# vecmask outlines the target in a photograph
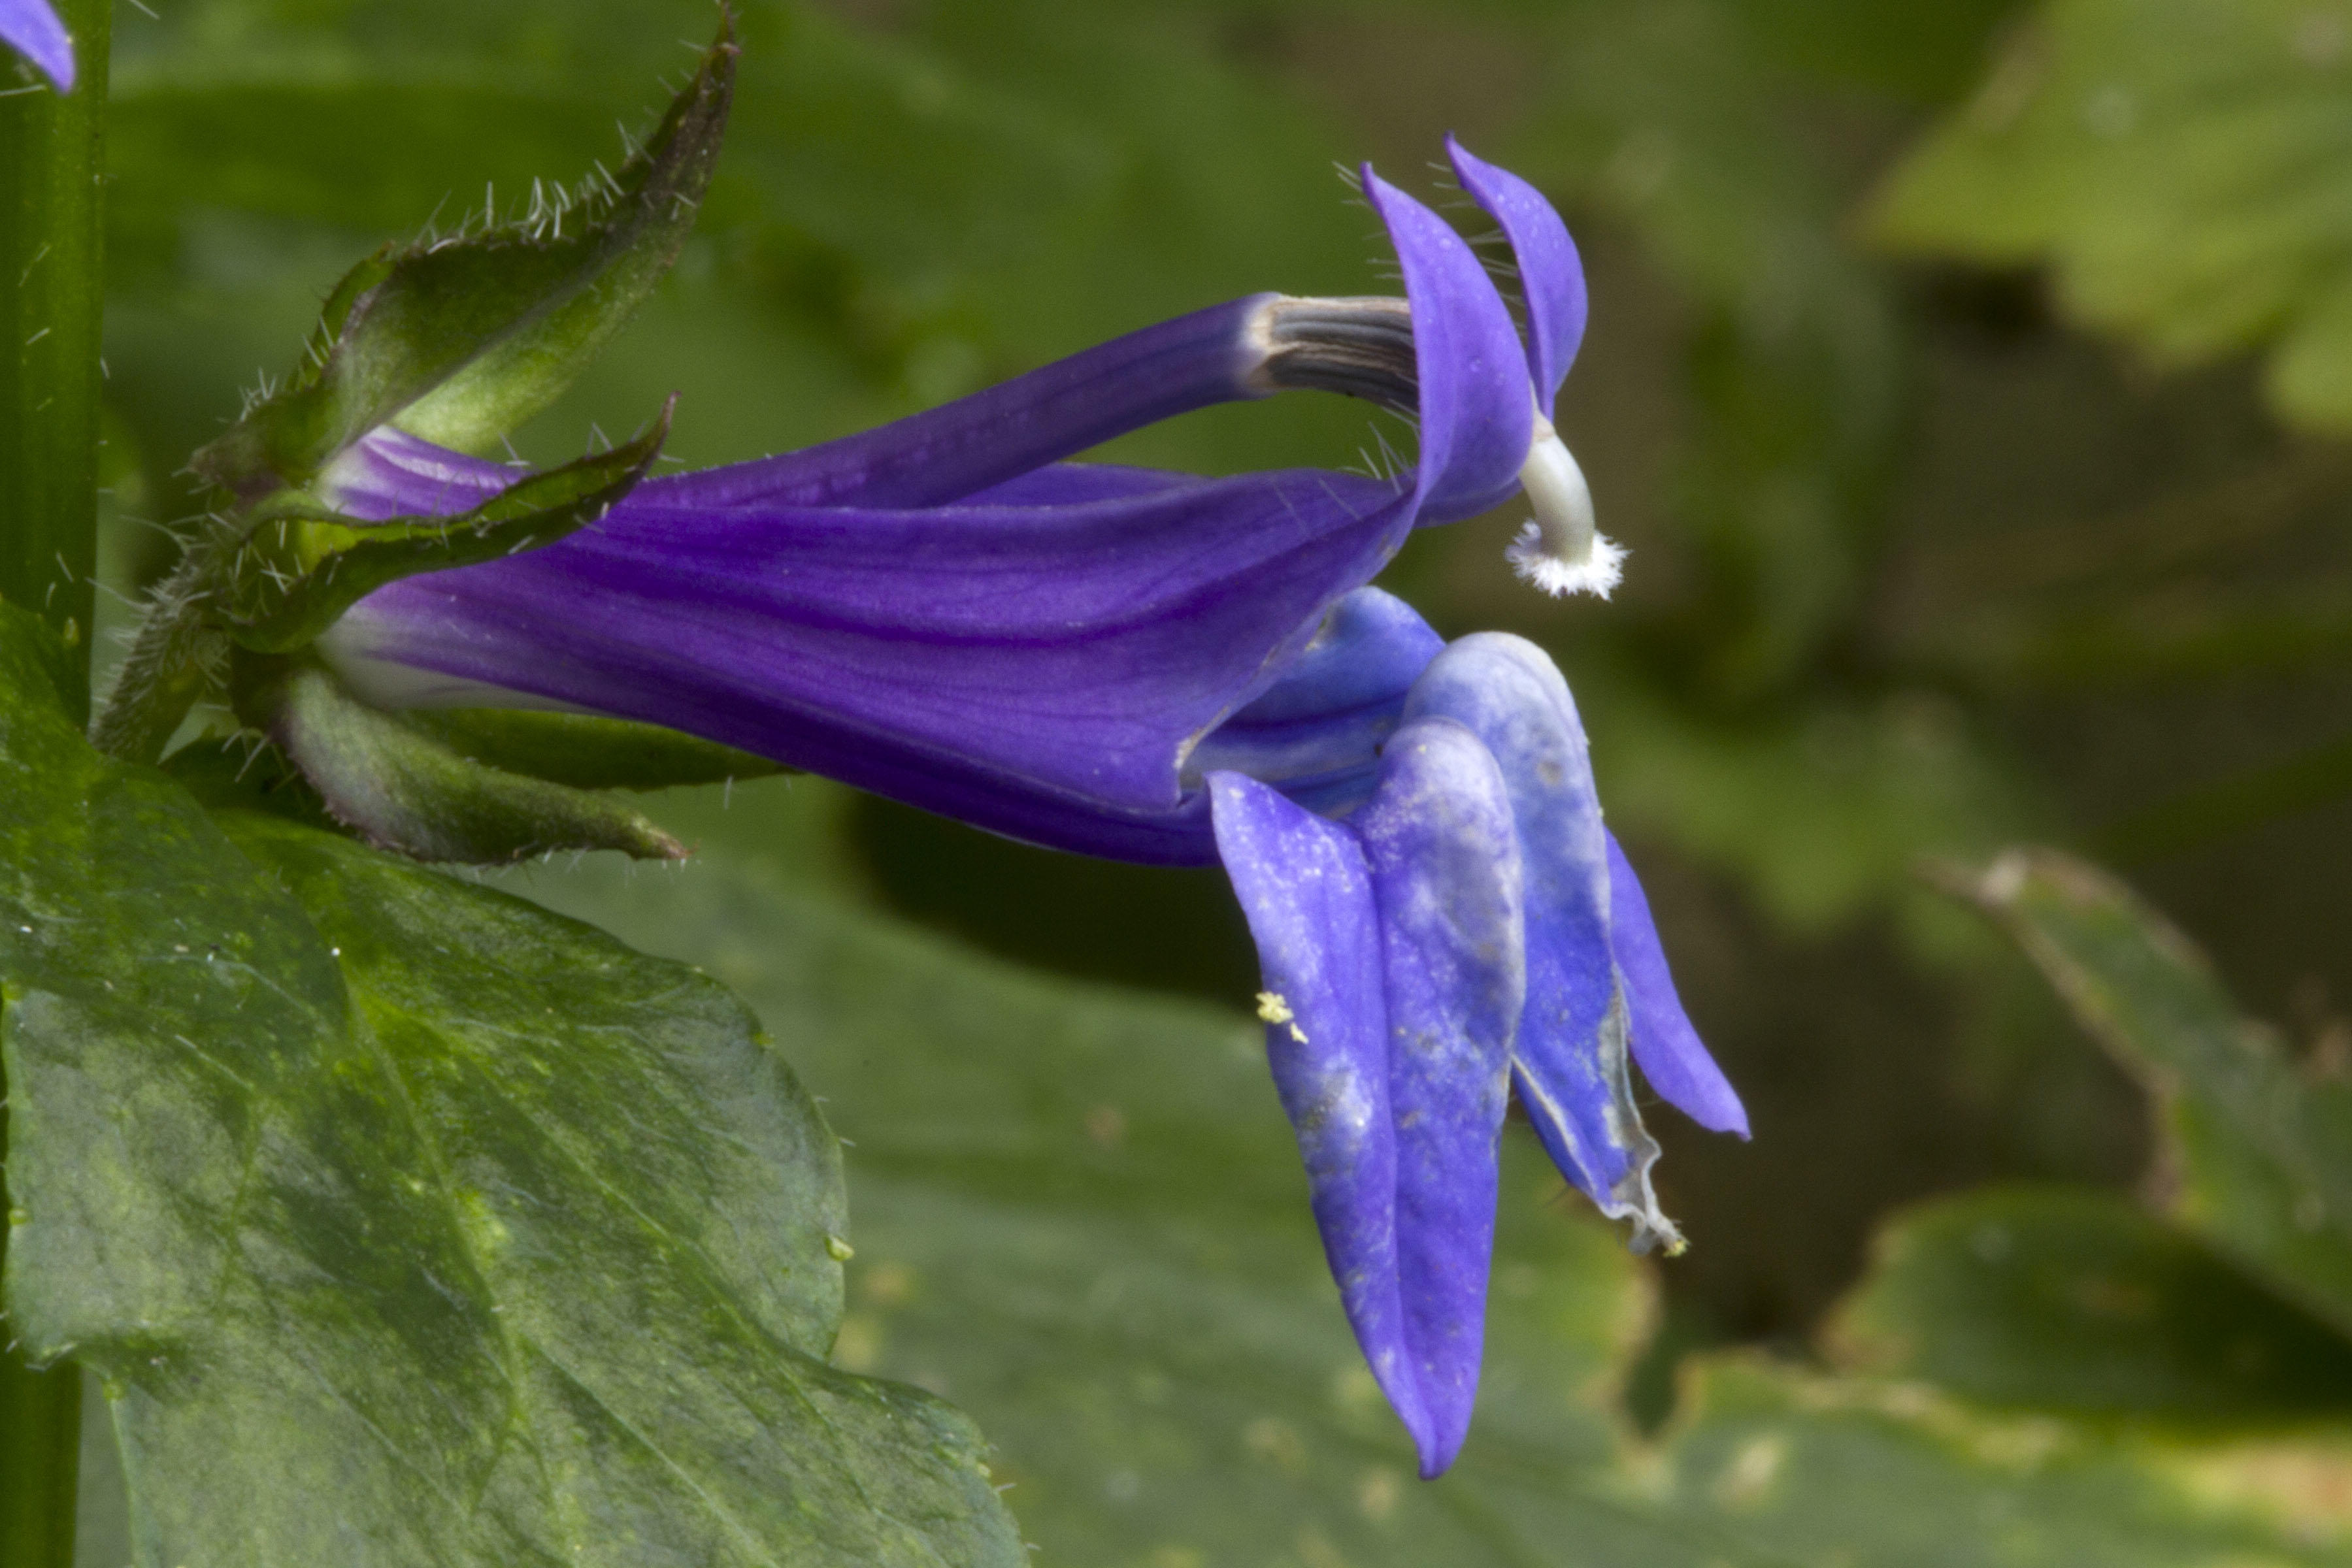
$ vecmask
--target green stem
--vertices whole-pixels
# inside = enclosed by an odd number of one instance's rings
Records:
[[[79,78],[72,93],[61,96],[45,88],[0,95],[0,598],[40,612],[75,653],[68,701],[85,713],[95,595],[97,466],[100,436],[103,150],[111,0],[61,0],[56,7],[74,39]],[[0,1561],[14,1568],[72,1568],[80,1413],[80,1371],[70,1364],[39,1373],[24,1364],[0,1326]],[[0,82],[19,76],[13,61],[0,65]]]
[[[45,87],[0,96],[0,598],[40,612],[79,654],[90,644],[96,555],[96,481],[100,434],[102,231],[100,208],[109,0],[63,0],[56,6],[74,37],[80,78],[74,91],[61,97]],[[18,76],[12,63],[0,66],[0,82]],[[73,699],[87,706],[86,689]]]
[[[0,1356],[0,1561],[14,1568],[73,1568],[81,1411],[81,1371],[70,1362],[43,1372],[31,1371],[12,1353]]]

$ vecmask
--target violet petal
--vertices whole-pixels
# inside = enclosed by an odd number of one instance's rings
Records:
[[[1428,1427],[1413,1431],[1424,1478],[1448,1468],[1467,1431],[1477,1385],[1497,1193],[1499,1134],[1508,1098],[1509,1051],[1524,996],[1521,871],[1505,786],[1492,758],[1468,729],[1446,718],[1408,721],[1385,748],[1379,790],[1349,824],[1362,842],[1378,909],[1389,1035],[1391,1108],[1396,1123],[1397,1254],[1401,1301]]]
[[[390,664],[618,716],[667,725],[1034,842],[1141,861],[1197,864],[1213,857],[1204,803],[1179,777],[1185,752],[1276,678],[1339,596],[1372,577],[1429,504],[1478,505],[1515,486],[1533,414],[1509,316],[1467,246],[1426,208],[1381,186],[1414,313],[1424,459],[1412,486],[1312,470],[1153,485],[1135,473],[984,476],[1018,494],[1100,486],[1081,504],[938,506],[915,509],[712,505],[711,474],[648,480],[594,528],[511,559],[402,580],[362,601],[320,644],[355,690],[379,703],[414,700],[370,668]],[[478,497],[505,471],[380,433],[339,464],[331,481],[349,509],[409,512]],[[918,440],[909,465],[943,464],[962,484],[984,476],[961,455]],[[1037,420],[1064,431],[1081,414],[1049,399]],[[1023,460],[1053,455],[1055,442],[1040,440]]]
[[[1253,296],[1141,329],[954,402],[876,429],[782,455],[647,481],[615,517],[638,506],[718,510],[788,506],[926,507],[970,498],[1132,429],[1210,403],[1265,395],[1249,378],[1248,317],[1267,296]],[[1518,390],[1517,329],[1474,252],[1434,214],[1366,171],[1367,191],[1390,229],[1412,311],[1420,408],[1419,514],[1433,521],[1471,515],[1498,502],[1515,488],[1531,433],[1531,413]],[[477,504],[506,470],[382,430],[338,460],[326,482],[338,505],[355,517],[416,515]]]
[[[777,456],[661,480],[663,504],[703,507],[839,505],[898,508],[948,503],[1163,419],[1211,404],[1265,395],[1248,382],[1244,331],[1247,318],[1265,297],[1254,295],[1132,332],[950,402],[863,433]]]
[[[447,516],[473,509],[525,476],[528,470],[467,455],[387,425],[377,428],[336,456],[320,477],[319,488],[341,514],[368,522],[400,517]]]
[[[1475,252],[1439,215],[1383,181],[1366,165],[1362,172],[1364,193],[1387,226],[1402,267],[1412,312],[1419,380],[1420,446],[1417,476],[1421,521],[1442,522],[1471,517],[1513,495],[1532,438],[1533,413],[1517,329]]]
[[[523,470],[452,451],[387,425],[375,430],[336,459],[321,485],[341,513],[373,522],[402,516],[446,515],[468,510],[516,482]],[[967,504],[1024,506],[1064,505],[1119,498],[1197,483],[1197,476],[1127,465],[1055,463],[997,483],[963,498]],[[729,469],[650,477],[616,511],[625,523],[631,503],[673,510],[693,506],[704,480]]]
[[[1736,1092],[1706,1048],[1681,1005],[1643,891],[1612,834],[1609,838],[1612,947],[1623,982],[1631,1017],[1633,1054],[1645,1080],[1660,1095],[1707,1129],[1749,1137],[1749,1121]]]
[[[1573,361],[1587,325],[1589,302],[1580,258],[1564,223],[1543,195],[1523,178],[1473,156],[1450,136],[1447,141],[1448,156],[1462,185],[1503,229],[1517,262],[1527,319],[1527,353],[1538,402],[1547,418],[1552,414],[1555,397]]]
[[[1524,638],[1484,632],[1452,643],[1415,684],[1405,709],[1410,718],[1443,715],[1474,731],[1501,770],[1525,871],[1527,998],[1511,1053],[1521,1100],[1557,1166],[1608,1216],[1634,1221],[1637,1243],[1674,1240],[1675,1229],[1658,1210],[1647,1175],[1658,1154],[1634,1103],[1623,1013],[1613,1010],[1619,990],[1611,952],[1609,855],[1584,734],[1570,691],[1549,657]]]
[[[1202,803],[1181,788],[1177,765],[1191,743],[1275,676],[1339,593],[1375,572],[1410,523],[1409,499],[1376,480],[1297,471],[1183,484],[1076,507],[941,507],[914,511],[786,507],[713,513],[630,499],[602,523],[557,544],[491,564],[407,579],[370,595],[320,644],[362,696],[397,702],[373,685],[374,666],[407,666],[697,734],[1035,842],[1147,861],[1199,864],[1213,858]]]
[[[1380,747],[1402,721],[1404,699],[1413,681],[1444,643],[1412,608],[1381,590],[1367,587],[1345,596],[1275,684],[1202,739],[1184,764],[1187,780],[1221,769],[1234,769],[1278,787],[1289,798],[1328,815],[1339,814],[1368,799],[1376,780]]]
[[[1305,1162],[1314,1213],[1349,1321],[1377,1382],[1418,1444],[1430,1429],[1400,1302],[1396,1243],[1396,1139],[1389,1093],[1389,1030],[1381,978],[1379,924],[1362,851],[1352,834],[1240,774],[1218,772],[1208,779],[1220,852],[1260,954],[1268,1063]]]
[[[76,81],[76,63],[70,36],[52,7],[43,0],[0,0],[0,42],[15,48],[47,77],[60,94],[71,90]]]

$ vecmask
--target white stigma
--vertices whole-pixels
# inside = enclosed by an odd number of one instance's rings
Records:
[[[1519,577],[1556,598],[1573,592],[1590,592],[1605,599],[1621,580],[1625,549],[1596,532],[1595,513],[1589,487],[1581,470],[1547,417],[1538,410],[1535,415],[1532,440],[1519,476],[1534,514],[1506,554]]]

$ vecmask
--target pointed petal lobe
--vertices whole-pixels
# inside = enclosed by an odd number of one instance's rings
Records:
[[[1633,1052],[1645,1080],[1660,1095],[1707,1129],[1749,1137],[1749,1124],[1742,1103],[1698,1037],[1681,1005],[1643,891],[1616,840],[1611,835],[1612,940],[1623,981],[1631,1019]]]
[[[1534,416],[1517,332],[1499,295],[1470,246],[1437,214],[1381,179],[1367,166],[1363,171],[1363,192],[1386,225],[1401,265],[1412,313],[1419,387],[1420,434],[1417,481],[1421,520],[1438,523],[1468,517],[1497,504],[1513,493],[1530,444]]]
[[[1527,1001],[1514,1044],[1514,1071],[1523,1104],[1561,1173],[1610,1217],[1633,1221],[1636,1247],[1673,1242],[1677,1232],[1657,1207],[1648,1174],[1659,1153],[1635,1106],[1610,942],[1607,843],[1581,726],[1570,691],[1549,656],[1524,638],[1484,632],[1458,640],[1435,659],[1412,691],[1408,716],[1442,715],[1471,727],[1494,758],[1505,781],[1526,875]]]
[[[1577,353],[1588,319],[1588,297],[1580,256],[1564,223],[1543,195],[1521,177],[1475,157],[1449,135],[1446,145],[1450,161],[1462,185],[1503,230],[1517,262],[1527,317],[1526,350],[1538,405],[1548,419],[1552,413],[1555,397]]]
[[[1409,721],[1385,748],[1379,790],[1349,824],[1360,838],[1379,913],[1389,1038],[1391,1102],[1396,1124],[1397,1252],[1402,1314],[1429,1422],[1414,1432],[1424,1478],[1450,1466],[1467,1430],[1477,1386],[1496,1199],[1498,1140],[1507,1100],[1510,1043],[1523,1001],[1521,874],[1504,785],[1492,759],[1469,730],[1445,718]]]
[[[1429,1427],[1400,1303],[1396,1244],[1396,1137],[1390,1099],[1387,1015],[1381,983],[1379,923],[1362,851],[1352,834],[1243,775],[1220,772],[1209,779],[1218,847],[1260,954],[1268,1061],[1284,1107],[1296,1130],[1328,1264],[1365,1359],[1399,1416],[1416,1437]]]

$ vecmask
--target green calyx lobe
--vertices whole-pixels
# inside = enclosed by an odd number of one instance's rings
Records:
[[[308,645],[364,595],[402,577],[485,562],[548,544],[600,519],[646,476],[667,436],[674,398],[647,430],[624,445],[524,479],[470,511],[447,517],[410,517],[367,524],[339,517],[297,495],[262,508],[230,568],[220,615],[231,638],[241,647],[262,653],[289,653]]]
[[[411,517],[370,523],[344,517],[304,492],[287,490],[264,501],[250,517],[218,525],[195,543],[152,600],[113,690],[91,727],[100,749],[126,760],[154,762],[205,688],[225,643],[253,653],[285,654],[306,647],[364,595],[403,577],[492,560],[551,543],[601,518],[646,476],[667,435],[669,405],[645,432],[620,446],[526,478],[467,512],[446,517]]]
[[[496,708],[412,710],[400,716],[408,728],[443,743],[476,763],[583,789],[646,789],[754,779],[788,771],[770,759],[660,727],[589,714]]]
[[[330,816],[373,844],[424,860],[482,864],[509,863],[559,850],[616,850],[641,859],[683,859],[688,849],[640,813],[610,797],[482,764],[445,740],[359,701],[314,657],[256,654],[240,649],[232,666],[231,687],[239,718],[269,736],[319,794]]]
[[[597,175],[574,193],[535,196],[530,212],[519,221],[379,250],[351,271],[331,294],[294,377],[193,458],[194,471],[235,495],[282,484],[305,484],[361,435],[387,423],[441,444],[473,449],[494,440],[550,402],[633,314],[677,256],[716,163],[731,98],[737,48],[731,11],[722,9],[719,35],[646,145],[613,175]]]
[[[177,570],[160,587],[90,735],[102,752],[129,761],[157,762],[194,703],[216,685],[229,649],[287,655],[306,645],[365,593],[402,576],[476,563],[549,543],[598,518],[644,475],[667,430],[667,413],[636,442],[523,482],[465,516],[362,523],[339,516],[312,492],[331,462],[373,430],[390,424],[441,444],[478,449],[546,405],[627,320],[677,256],[716,163],[731,98],[737,48],[731,6],[721,5],[719,36],[649,141],[619,171],[551,200],[539,194],[524,219],[377,250],[337,285],[292,378],[191,460],[192,469],[224,492],[225,516],[194,540]]]
[[[429,861],[504,864],[559,850],[618,850],[636,858],[683,859],[688,850],[635,810],[591,790],[712,781],[776,771],[762,759],[652,727],[584,715],[474,711],[407,718],[371,707],[352,695],[309,646],[364,595],[404,576],[482,563],[552,542],[603,517],[647,472],[667,434],[669,409],[627,444],[522,480],[467,513],[365,523],[340,517],[291,491],[257,507],[257,518],[190,557],[191,578],[144,632],[131,668],[160,633],[177,635],[191,651],[176,681],[134,685],[102,716],[98,738],[124,743],[117,756],[154,758],[198,692],[202,639],[227,643],[231,702],[239,719],[276,743],[330,819],[377,846]]]

